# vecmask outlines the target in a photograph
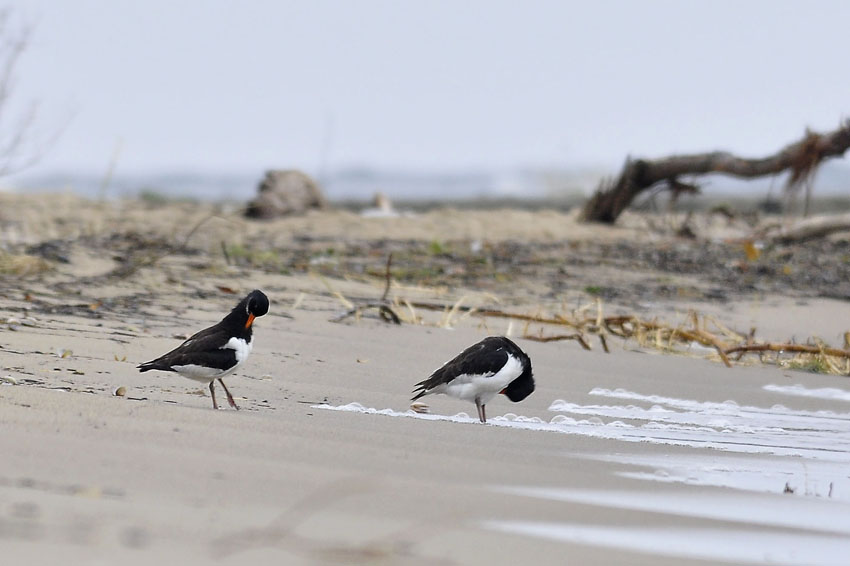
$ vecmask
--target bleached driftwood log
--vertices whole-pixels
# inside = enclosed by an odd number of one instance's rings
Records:
[[[778,243],[793,243],[825,237],[835,233],[850,232],[850,213],[829,215],[803,219],[790,224],[777,221],[759,227],[754,235],[754,239],[763,239]]]
[[[803,186],[811,180],[821,162],[829,158],[842,156],[850,146],[850,120],[846,120],[841,127],[832,132],[821,134],[807,130],[802,139],[786,146],[776,153],[760,159],[742,158],[726,152],[715,152],[699,154],[674,156],[653,160],[628,158],[618,177],[612,181],[603,181],[597,191],[585,205],[581,216],[583,220],[613,224],[621,214],[641,192],[664,184],[675,193],[698,192],[698,186],[681,182],[680,177],[718,173],[743,178],[752,178],[777,174],[789,170],[788,188]]]

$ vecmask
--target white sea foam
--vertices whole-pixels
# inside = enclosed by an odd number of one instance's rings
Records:
[[[820,388],[810,389],[798,384],[788,386],[769,384],[763,387],[764,390],[776,393],[829,400],[850,401],[850,391],[834,388]]]
[[[781,532],[670,527],[626,527],[547,522],[517,521],[489,521],[481,524],[487,529],[577,544],[615,548],[656,555],[750,564],[798,565],[805,564],[812,566],[844,566],[850,553],[850,540],[845,536],[835,536]]]
[[[813,498],[799,498],[768,494],[749,494],[737,492],[718,492],[646,491],[575,489],[561,488],[515,486],[495,486],[495,491],[509,494],[548,500],[664,514],[789,529],[804,529],[827,533],[850,535],[850,504],[841,501]]]
[[[581,405],[557,399],[551,405],[549,410],[600,419],[613,419],[631,424],[644,434],[643,441],[657,443],[712,448],[735,452],[772,454],[783,456],[798,456],[819,460],[850,462],[850,414],[824,410],[816,411],[795,410],[781,405],[766,407],[743,406],[734,401],[714,402],[689,400],[656,395],[648,395],[620,389],[594,388],[589,394],[613,399],[652,403],[650,408],[633,405]],[[620,439],[629,440],[631,435]]]
[[[639,450],[629,453],[570,455],[634,466],[634,470],[611,469],[611,473],[638,480],[731,488],[737,491],[690,491],[679,488],[666,492],[660,487],[633,491],[587,490],[514,486],[493,488],[516,495],[559,501],[733,523],[732,528],[698,528],[619,526],[517,521],[492,521],[482,524],[485,528],[528,536],[677,557],[743,563],[843,565],[850,550],[850,478],[846,472],[850,457],[850,413],[794,410],[778,404],[770,407],[743,406],[734,401],[712,402],[643,394],[624,390],[593,389],[590,394],[631,403],[583,405],[556,399],[549,408],[557,413],[549,421],[510,413],[487,420],[490,426],[588,436],[623,441],[683,446],[686,450],[650,451]],[[370,408],[355,402],[343,406],[317,405],[320,409],[481,425],[465,412],[450,416]],[[786,484],[793,494],[785,493]]]
[[[780,493],[787,498],[791,495],[802,497],[826,498],[834,500],[850,501],[850,478],[846,472],[847,463],[807,459],[723,454],[689,453],[642,453],[582,454],[578,456],[588,459],[611,462],[644,468],[640,470],[615,472],[618,476],[661,483],[677,483],[686,485],[723,487],[759,493]]]
[[[374,415],[380,415],[394,417],[405,417],[433,421],[444,421],[460,423],[480,423],[478,417],[472,418],[465,411],[452,416],[441,415],[426,413],[418,413],[411,410],[402,412],[391,409],[379,409],[366,407],[359,403],[354,402],[345,405],[335,406],[324,404],[313,405],[312,408],[336,411],[353,412]],[[487,424],[498,426],[518,428],[529,430],[547,430],[548,423],[539,418],[520,416],[513,413],[507,413],[503,416],[488,417]]]
[[[693,401],[614,390],[594,389],[590,394],[632,399],[638,398],[656,404],[648,409],[632,405],[580,405],[559,400],[552,403],[550,410],[581,415],[581,420],[565,415],[557,415],[547,422],[538,418],[509,415],[488,419],[488,425],[528,430],[571,434],[631,442],[639,442],[716,449],[730,452],[802,457],[815,460],[850,463],[850,414],[839,414],[827,411],[795,411],[778,405],[770,408],[742,407],[731,401],[720,403]],[[321,409],[464,423],[478,423],[465,413],[449,416],[371,408],[355,403],[340,406],[316,405]]]

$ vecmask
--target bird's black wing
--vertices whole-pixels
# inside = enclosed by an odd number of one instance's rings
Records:
[[[508,359],[508,353],[504,346],[502,337],[489,337],[463,351],[457,356],[432,373],[430,377],[416,384],[414,388],[415,395],[411,400],[415,400],[427,394],[431,389],[450,382],[455,378],[461,375],[493,375],[503,368]]]
[[[137,366],[142,372],[153,369],[171,371],[171,366],[192,363],[197,364],[199,357],[209,355],[215,357],[219,351],[232,357],[236,354],[231,350],[220,350],[226,344],[229,338],[218,324],[202,330],[192,336],[175,349],[153,360]]]
[[[187,366],[192,365],[218,369],[223,371],[228,370],[237,364],[236,351],[229,349],[216,349],[214,350],[194,351],[172,354],[150,363],[160,362],[162,365],[166,365],[173,371],[173,367]],[[162,368],[149,368],[152,369],[164,369]]]

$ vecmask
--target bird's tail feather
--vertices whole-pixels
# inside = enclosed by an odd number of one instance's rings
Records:
[[[170,366],[164,364],[158,360],[148,361],[137,366],[140,372],[145,372],[151,370],[173,371]]]
[[[424,381],[415,385],[413,392],[415,393],[415,396],[411,398],[411,401],[415,401],[429,393],[429,390]]]

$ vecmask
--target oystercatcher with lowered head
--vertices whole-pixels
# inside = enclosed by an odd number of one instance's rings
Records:
[[[498,394],[504,394],[513,402],[520,402],[533,392],[535,387],[530,357],[513,342],[507,338],[499,336],[491,336],[470,347],[432,373],[431,377],[415,385],[413,401],[430,394],[444,394],[464,400],[475,402],[481,423],[486,423],[485,404]]]
[[[213,382],[217,379],[224,389],[230,406],[239,409],[222,379],[233,372],[246,360],[252,349],[252,325],[256,317],[264,316],[269,311],[269,300],[261,290],[254,290],[238,303],[234,309],[218,323],[193,335],[177,348],[156,359],[137,366],[141,373],[150,370],[172,371],[191,379],[209,384],[214,409],[218,409]]]

